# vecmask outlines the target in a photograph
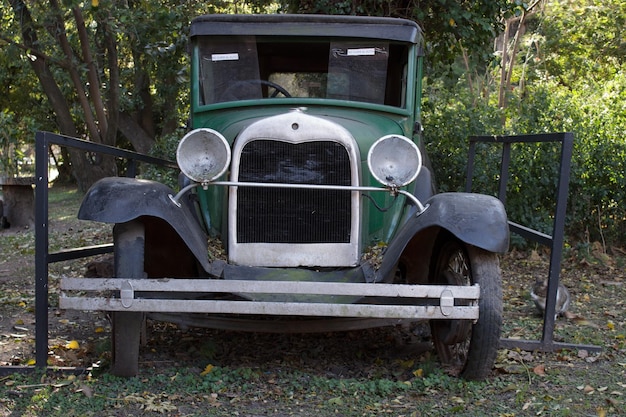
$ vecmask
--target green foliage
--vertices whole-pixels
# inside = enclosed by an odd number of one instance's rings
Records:
[[[34,171],[33,149],[31,145],[34,141],[34,122],[29,116],[19,117],[5,110],[0,113],[0,177],[4,176],[13,177],[22,174],[32,175]]]
[[[171,161],[176,161],[176,152],[178,144],[183,135],[179,132],[175,132],[158,138],[148,154],[151,156]],[[173,169],[158,166],[150,164],[143,164],[141,171],[141,178],[154,180],[167,185],[172,189],[176,190],[178,186],[178,171]]]
[[[486,82],[487,92],[478,97],[463,77],[453,86],[450,81],[427,84],[425,92],[424,121],[428,145],[442,191],[463,189],[467,147],[467,137],[476,134],[528,134],[554,132],[574,132],[575,140],[572,162],[566,232],[572,240],[623,244],[626,230],[626,210],[621,203],[626,195],[626,143],[623,133],[626,129],[626,67],[620,51],[624,44],[616,32],[622,29],[607,24],[604,16],[611,15],[618,20],[626,18],[626,7],[623,3],[590,1],[566,2],[549,2],[544,15],[533,19],[530,31],[523,41],[513,77],[514,87],[508,94],[508,107],[500,110],[489,98],[493,83]],[[507,201],[509,219],[544,232],[551,233],[558,174],[559,148],[550,144],[513,145]],[[476,161],[477,166],[473,190],[494,194],[499,172],[499,146],[490,145],[488,149],[481,149]]]
[[[424,31],[429,65],[439,71],[449,71],[460,51],[460,47],[466,48],[477,62],[483,65],[491,61],[490,45],[497,34],[502,28],[502,18],[507,15],[519,12],[522,3],[518,1],[498,0],[462,1],[434,0],[420,1],[414,6],[400,0],[283,0],[283,9],[293,13],[309,13],[359,15],[400,17],[417,21]]]
[[[463,191],[465,187],[465,175],[467,170],[468,142],[468,137],[475,135],[495,134],[499,133],[497,127],[500,122],[500,111],[483,100],[475,101],[461,79],[453,88],[446,88],[442,79],[429,79],[425,84],[423,108],[425,131],[425,139],[429,153],[438,182],[439,191]],[[491,149],[480,146],[476,172],[478,176],[474,178],[475,189],[485,190],[490,186],[495,193],[493,186],[495,178],[494,174],[485,172],[485,167],[493,166],[499,159],[498,155]]]

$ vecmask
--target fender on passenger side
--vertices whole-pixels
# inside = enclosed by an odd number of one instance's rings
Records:
[[[82,220],[88,220],[106,223],[123,223],[137,218],[141,216],[151,216],[163,219],[178,233],[203,268],[208,272],[211,266],[208,259],[207,237],[202,226],[188,204],[182,204],[178,206],[170,199],[170,195],[175,195],[174,191],[165,185],[154,181],[133,178],[119,177],[108,177],[98,181],[88,190],[79,209],[78,218]]]
[[[379,272],[379,277],[385,277],[392,273],[398,260],[408,243],[417,233],[432,227],[438,227],[446,230],[465,243],[496,253],[505,253],[509,246],[509,227],[506,212],[503,203],[495,197],[481,194],[456,192],[436,194],[425,202],[426,210],[418,215],[413,215],[401,228],[398,234],[390,241],[384,256]],[[435,244],[431,241],[428,245]]]

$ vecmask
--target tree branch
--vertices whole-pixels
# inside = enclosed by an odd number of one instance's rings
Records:
[[[102,95],[100,91],[100,83],[96,66],[93,60],[89,45],[89,41],[83,16],[81,10],[75,6],[72,10],[76,24],[79,39],[83,57],[83,61],[87,64],[88,69],[87,73],[89,84],[90,97],[92,101],[98,122],[99,127],[103,137],[107,137],[108,124],[104,104],[102,100]]]
[[[89,132],[90,137],[97,142],[102,142],[102,137],[93,116],[92,110],[87,95],[84,90],[82,81],[75,65],[70,65],[68,71],[76,92],[80,104],[83,110],[85,123]],[[53,14],[57,24],[57,29],[55,35],[59,43],[64,54],[69,62],[73,62],[75,57],[66,35],[65,26],[59,7],[57,0],[50,0],[50,4],[54,10]]]

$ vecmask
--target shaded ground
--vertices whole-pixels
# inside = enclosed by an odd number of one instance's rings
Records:
[[[49,349],[51,365],[91,368],[91,372],[74,379],[41,379],[49,395],[68,393],[82,397],[88,403],[75,410],[76,415],[296,415],[491,415],[618,415],[625,412],[626,380],[626,279],[621,248],[610,248],[607,255],[599,243],[564,251],[562,282],[569,288],[573,300],[568,317],[557,320],[554,340],[603,348],[599,354],[581,348],[551,353],[525,352],[514,349],[501,349],[493,377],[486,383],[468,383],[448,377],[431,353],[427,330],[422,325],[314,335],[282,335],[179,328],[170,324],[150,321],[147,342],[141,353],[142,362],[139,378],[121,381],[104,374],[110,355],[108,320],[104,314],[58,310],[56,284],[60,276],[82,276],[91,259],[50,265]],[[0,365],[26,365],[34,362],[34,234],[32,230],[0,230]],[[534,280],[548,274],[548,255],[543,250],[514,251],[501,258],[505,307],[505,338],[540,339],[543,323],[527,293]],[[74,219],[80,197],[69,189],[51,193],[50,250],[110,242],[110,228]],[[0,377],[8,397],[0,402],[0,415],[35,415],[47,408],[19,404],[40,389],[13,376]],[[90,391],[106,386],[115,390],[103,404],[95,404]],[[196,387],[192,394],[186,391],[189,385]],[[179,382],[188,377],[194,382]],[[165,381],[153,379],[160,374]]]

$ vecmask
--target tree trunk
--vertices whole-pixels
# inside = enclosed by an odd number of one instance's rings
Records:
[[[45,94],[54,110],[58,126],[61,134],[73,137],[78,137],[78,130],[74,122],[70,109],[73,105],[69,104],[57,83],[50,68],[47,60],[43,58],[44,54],[38,54],[36,59],[30,60],[31,65],[39,80]],[[81,191],[85,192],[94,182],[103,177],[117,175],[115,160],[111,157],[99,155],[94,155],[73,149],[69,149],[72,165],[72,172]],[[23,0],[9,0],[15,15],[16,20],[20,22],[24,45],[33,50],[37,50],[38,42],[38,36],[29,9]],[[78,72],[75,68],[69,72]],[[67,65],[72,66],[71,60]],[[96,139],[100,138],[98,132]]]

